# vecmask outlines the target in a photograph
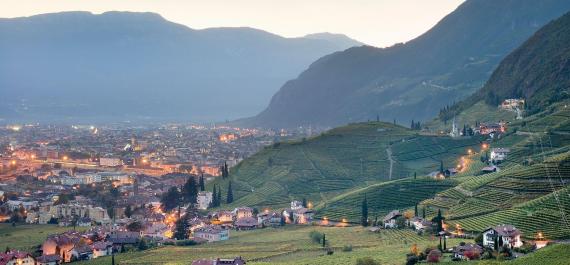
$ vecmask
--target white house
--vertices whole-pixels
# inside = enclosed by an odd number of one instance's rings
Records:
[[[504,161],[507,157],[507,156],[510,152],[510,149],[508,148],[493,148],[491,151],[490,156],[490,160],[495,163]]]
[[[483,246],[494,248],[496,237],[499,247],[505,246],[509,248],[513,248],[522,246],[523,244],[521,240],[521,232],[512,225],[500,225],[493,228],[489,228],[483,231]]]
[[[199,228],[195,230],[193,236],[197,238],[205,239],[209,242],[221,241],[230,239],[229,238],[229,230],[216,226],[209,226],[205,227]]]
[[[397,228],[396,218],[397,220],[397,218],[402,216],[402,215],[399,210],[395,210],[387,214],[383,219],[384,224],[384,228]]]
[[[292,201],[290,204],[291,207],[290,207],[292,211],[299,209],[304,208],[304,207],[301,201]]]
[[[204,191],[200,191],[198,194],[197,199],[198,209],[207,210],[212,201],[212,192]]]

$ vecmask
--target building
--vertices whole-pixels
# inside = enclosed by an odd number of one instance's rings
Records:
[[[237,219],[245,218],[249,218],[253,217],[253,209],[248,207],[239,207],[234,210],[236,218]]]
[[[240,257],[237,257],[233,259],[223,259],[219,258],[210,260],[206,259],[196,260],[192,262],[192,265],[245,265],[246,263],[247,262]]]
[[[61,263],[61,259],[62,260],[60,256],[56,254],[51,254],[53,255],[43,255],[39,257],[36,258],[36,265],[58,265]]]
[[[92,247],[86,244],[78,244],[73,248],[71,252],[71,256],[73,257],[73,260],[81,261],[82,260],[89,260],[93,258],[93,252]]]
[[[490,166],[485,167],[480,170],[484,173],[491,173],[496,172],[501,170],[497,167],[498,166],[492,165]]]
[[[99,162],[100,166],[114,167],[121,166],[123,165],[122,160],[118,158],[100,158]]]
[[[107,241],[100,241],[92,244],[91,246],[93,253],[93,258],[96,258],[104,256],[111,255],[112,253],[112,243]]]
[[[453,248],[453,257],[459,259],[464,260],[475,259],[481,256],[481,255],[483,251],[482,247],[476,244],[469,243],[469,244],[460,245]]]
[[[402,215],[399,210],[394,210],[387,214],[383,219],[384,224],[384,228],[398,228],[396,221],[397,218],[402,216]]]
[[[194,237],[204,239],[208,241],[209,242],[213,242],[227,240],[229,239],[229,230],[227,229],[222,228],[218,226],[208,226],[200,228],[199,228],[194,231]]]
[[[282,225],[281,224],[281,217],[282,215],[280,213],[267,210],[263,212],[258,214],[257,217],[258,225],[266,226],[270,226],[274,227]]]
[[[212,201],[212,192],[204,191],[200,191],[198,194],[197,199],[198,209],[207,210],[210,205]]]
[[[301,209],[294,210],[293,213],[294,222],[298,224],[309,224],[313,219],[314,213],[312,210],[305,208],[299,208]]]
[[[499,109],[511,111],[515,111],[518,109],[522,109],[524,108],[525,100],[523,99],[505,99],[498,107],[500,108]]]
[[[218,222],[221,223],[232,223],[233,221],[234,214],[232,212],[228,211],[220,211],[218,212],[213,214],[213,219]]]
[[[512,225],[500,225],[495,227],[487,229],[483,231],[483,246],[487,247],[494,248],[495,244],[499,244],[499,248],[505,246],[505,247],[512,248],[521,247],[523,244],[521,240],[521,232]]]
[[[256,228],[258,224],[258,222],[256,218],[250,217],[247,217],[238,219],[234,222],[234,226],[236,229],[237,230],[251,230]]]
[[[502,122],[498,123],[481,123],[479,129],[479,133],[482,135],[487,135],[497,133],[504,133],[506,130],[506,124]]]
[[[34,265],[36,264],[35,260],[29,253],[20,251],[10,251],[6,253],[0,253],[0,264],[3,265]]]
[[[299,209],[304,208],[304,207],[301,201],[292,201],[290,204],[291,207],[290,207],[292,211]]]
[[[508,148],[493,148],[491,151],[490,156],[490,160],[494,163],[499,163],[505,160],[510,152],[510,149]]]

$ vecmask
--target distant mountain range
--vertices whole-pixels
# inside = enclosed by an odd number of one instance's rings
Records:
[[[443,106],[452,104],[470,95],[483,85],[501,60],[545,24],[570,10],[570,1],[560,0],[535,1],[531,0],[471,0],[465,2],[426,33],[409,42],[387,48],[357,47],[325,56],[315,62],[295,79],[288,81],[273,97],[268,107],[255,117],[239,120],[235,124],[266,127],[289,127],[309,125],[326,127],[361,121],[380,119],[391,121],[395,119],[402,124],[409,124],[410,120],[424,120],[433,118]]]
[[[285,38],[263,31],[250,28],[216,28],[196,30],[170,22],[153,13],[109,12],[97,15],[86,12],[65,12],[10,19],[0,19],[0,120],[97,121],[136,120],[162,120],[209,121],[231,119],[253,115],[259,112],[283,83],[308,67],[311,62],[324,55],[362,44],[343,35],[329,34],[316,34],[299,38]]]

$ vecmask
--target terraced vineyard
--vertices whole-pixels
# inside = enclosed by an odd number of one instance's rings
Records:
[[[319,216],[323,217],[325,216],[333,220],[340,220],[345,218],[352,222],[359,222],[361,214],[361,203],[366,195],[369,209],[369,215],[372,220],[376,217],[380,219],[388,212],[395,209],[407,209],[415,205],[423,200],[432,196],[435,192],[447,189],[457,184],[454,180],[434,180],[430,178],[421,178],[416,180],[412,179],[406,179],[383,183],[374,185],[342,195],[322,203],[316,207]]]
[[[386,181],[409,177],[416,173],[421,176],[437,169],[442,160],[446,166],[456,165],[458,157],[468,154],[466,150],[476,148],[482,140],[476,137],[455,139],[444,137],[420,135],[416,132],[400,126],[381,122],[369,122],[349,125],[331,130],[319,136],[303,141],[274,144],[236,166],[230,171],[235,201],[229,207],[244,205],[260,207],[285,207],[290,200],[305,198],[315,203],[330,200],[343,193]],[[224,197],[228,181],[218,180],[215,184],[221,185]],[[390,177],[390,157],[392,161],[392,174]],[[421,150],[417,150],[418,146],[422,146]]]

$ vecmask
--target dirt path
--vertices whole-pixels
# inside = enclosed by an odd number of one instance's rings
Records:
[[[392,180],[392,176],[393,168],[394,161],[392,157],[392,152],[390,144],[386,150],[388,157],[389,163],[390,161],[389,174],[389,180]]]

